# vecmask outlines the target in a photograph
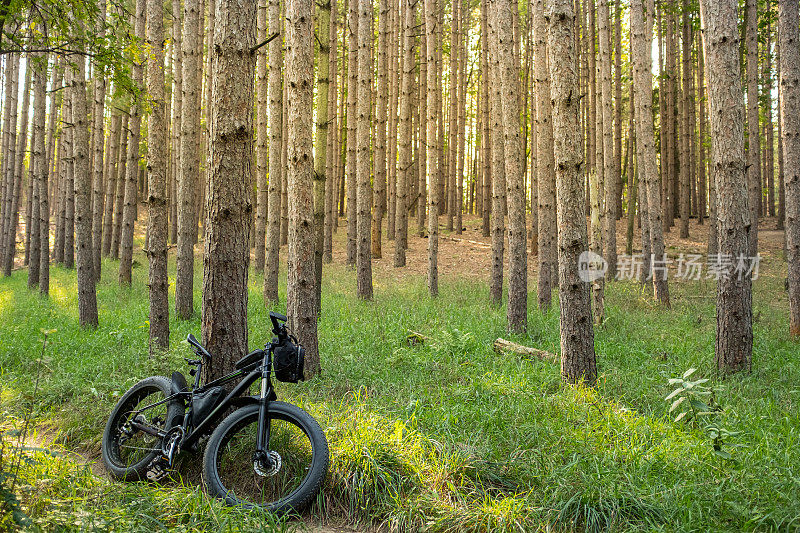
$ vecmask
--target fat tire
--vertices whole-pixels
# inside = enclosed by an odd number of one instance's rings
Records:
[[[155,389],[163,393],[164,398],[170,396],[170,380],[162,376],[151,376],[140,381],[131,387],[119,400],[112,411],[105,428],[102,441],[102,459],[111,476],[119,480],[132,481],[145,480],[149,465],[158,455],[158,451],[153,451],[144,456],[141,460],[133,464],[126,466],[119,465],[113,458],[119,456],[118,450],[113,449],[117,444],[115,432],[118,425],[118,420],[131,398],[147,389]],[[174,401],[167,404],[166,420],[164,429],[169,430],[172,426],[172,422],[178,417],[183,417],[185,408],[182,402]]]
[[[299,513],[307,507],[319,492],[326,476],[330,459],[327,441],[324,433],[316,420],[304,410],[294,405],[279,401],[269,402],[268,416],[292,422],[303,431],[308,438],[312,449],[312,459],[308,473],[297,488],[275,501],[258,504],[238,499],[223,486],[218,469],[218,454],[228,432],[238,430],[240,423],[251,417],[258,418],[259,408],[258,404],[252,404],[239,409],[224,419],[211,435],[206,447],[203,464],[204,480],[208,492],[223,500],[229,505],[250,508],[258,508],[281,515],[288,513]],[[253,468],[251,464],[242,464],[242,469]]]

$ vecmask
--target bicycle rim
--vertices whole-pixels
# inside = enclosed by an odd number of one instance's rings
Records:
[[[269,462],[259,461],[255,456],[258,425],[257,412],[238,421],[225,435],[220,444],[216,457],[217,471],[220,483],[224,491],[224,495],[240,504],[271,508],[291,499],[293,494],[298,490],[311,471],[313,452],[311,440],[297,421],[286,415],[270,412]]]
[[[166,398],[165,393],[156,386],[143,388],[131,396],[120,409],[115,421],[115,425],[112,431],[113,441],[110,451],[111,459],[118,467],[125,468],[132,467],[143,461],[148,459],[161,448],[161,439],[131,427],[130,421],[135,418],[138,422],[163,431],[166,425],[168,410],[167,403],[144,409],[149,406],[158,403]],[[139,410],[143,411],[137,414]]]

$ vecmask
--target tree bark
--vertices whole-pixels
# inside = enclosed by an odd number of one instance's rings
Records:
[[[112,108],[108,148],[105,155],[106,159],[105,194],[102,231],[102,256],[109,257],[111,253],[113,229],[114,228],[113,219],[115,208],[115,199],[117,187],[117,173],[119,158],[119,153],[122,130],[122,115],[114,108]]]
[[[11,276],[16,251],[20,204],[22,197],[22,187],[24,168],[24,158],[28,140],[28,132],[31,74],[29,67],[25,76],[23,91],[22,112],[20,117],[19,126],[20,131],[17,137],[16,160],[8,162],[13,166],[11,176],[9,192],[11,196],[7,206],[9,211],[5,221],[7,225],[3,271],[5,277]],[[29,164],[33,164],[32,158]]]
[[[346,164],[347,174],[346,178],[347,186],[346,202],[347,208],[347,264],[355,267],[356,261],[357,224],[356,213],[357,194],[356,179],[356,145],[357,141],[356,126],[357,122],[356,109],[358,94],[358,27],[359,21],[357,4],[359,0],[348,0],[348,76],[347,99],[347,156]]]
[[[150,50],[147,67],[147,89],[150,99],[150,113],[148,123],[148,146],[147,169],[148,199],[148,236],[146,250],[149,263],[148,278],[150,307],[149,320],[150,356],[169,348],[169,314],[167,261],[168,217],[168,205],[166,192],[167,182],[167,163],[168,151],[166,98],[165,94],[163,7],[161,0],[148,0],[146,28],[147,40]]]
[[[688,0],[683,0],[682,57],[682,92],[681,105],[682,111],[681,115],[680,156],[680,238],[688,238],[689,230],[691,173],[690,154],[690,107],[689,103],[691,62],[690,57],[691,53],[690,49],[691,45]]]
[[[497,14],[493,4],[493,0],[487,0],[488,22],[488,35],[489,51],[491,58],[489,62],[489,76],[486,83],[491,83],[490,107],[492,171],[491,248],[492,257],[490,273],[490,296],[493,304],[498,306],[502,303],[503,283],[503,272],[505,237],[505,200],[506,191],[505,160],[502,118],[502,99],[501,84],[496,82],[500,77],[500,71],[498,45],[498,27]]]
[[[282,163],[283,129],[282,130],[283,102],[282,75],[283,62],[282,53],[283,38],[279,37],[269,43],[268,99],[269,103],[269,174],[267,238],[263,295],[266,304],[277,303],[279,298],[278,288],[282,201],[282,174],[284,170]],[[273,34],[281,28],[280,0],[268,0],[269,29]]]
[[[184,0],[184,19],[185,29],[182,44],[182,112],[180,116],[180,151],[178,175],[177,246],[175,288],[175,311],[179,318],[188,319],[193,315],[194,243],[196,233],[195,194],[198,183],[200,161],[199,152],[196,148],[199,140],[200,116],[200,80],[202,53],[202,48],[199,42],[200,22],[200,8],[198,0]]]
[[[255,56],[250,51],[256,44],[256,3],[231,0],[217,0],[212,47],[211,106],[211,171],[209,175],[203,268],[202,330],[203,343],[216,358],[203,368],[207,379],[217,378],[233,370],[234,363],[248,352],[247,318],[249,251],[248,237],[252,220],[252,183],[253,119]],[[306,15],[310,26],[311,12]],[[307,265],[314,265],[309,256]]]
[[[553,126],[552,119],[553,109],[550,97],[550,77],[547,44],[547,8],[545,0],[535,0],[533,7],[533,35],[536,51],[536,62],[534,66],[534,73],[536,96],[536,175],[539,225],[538,235],[539,261],[539,278],[538,287],[539,309],[543,311],[549,310],[552,299],[552,283],[558,270],[557,251],[558,231],[556,227],[556,194],[555,171],[553,157]]]
[[[358,71],[357,116],[356,130],[357,142],[356,174],[357,186],[357,249],[356,260],[357,282],[357,293],[360,299],[371,300],[373,296],[370,240],[371,226],[370,209],[372,205],[372,190],[370,184],[370,142],[371,86],[370,82],[372,66],[372,40],[370,22],[372,15],[371,2],[367,0],[358,0]]]
[[[286,46],[288,128],[287,132],[289,151],[288,158],[287,179],[289,194],[290,231],[288,267],[287,309],[291,327],[306,350],[305,363],[306,376],[311,377],[319,372],[320,364],[317,343],[317,317],[314,298],[315,293],[313,213],[312,206],[312,136],[313,126],[311,113],[313,88],[312,24],[313,4],[312,0],[291,0],[287,3]],[[365,21],[364,25],[369,30],[369,24]]]
[[[337,106],[337,78],[338,74],[337,61],[338,57],[337,52],[338,42],[336,25],[337,9],[336,0],[331,0],[331,15],[329,33],[329,54],[328,77],[331,85],[328,92],[328,100],[327,104],[329,126],[327,140],[326,175],[324,208],[325,212],[323,244],[323,262],[332,263],[332,242],[336,213],[334,200],[337,181],[338,147]]]
[[[391,12],[391,2],[387,0],[380,0],[378,22],[379,26],[378,35],[377,70],[378,74],[376,100],[377,129],[375,142],[374,163],[374,202],[372,216],[372,256],[377,259],[382,257],[382,251],[381,242],[383,210],[387,202],[387,136],[388,114],[389,84],[389,47]]]
[[[420,37],[419,64],[419,120],[418,149],[417,156],[419,163],[417,214],[418,236],[424,238],[426,222],[426,210],[428,195],[428,189],[427,180],[428,176],[427,163],[428,140],[427,135],[427,125],[428,109],[427,102],[427,73],[429,66],[427,62],[427,38],[426,19],[423,4],[420,9],[420,26],[418,30]]]
[[[741,90],[736,0],[701,0],[701,14],[705,35],[704,44],[708,73],[713,174],[717,189],[717,212],[719,228],[719,257],[729,259],[735,263],[749,254],[748,232],[751,221],[748,205],[744,142],[744,104]],[[752,320],[751,277],[748,272],[741,275],[730,268],[717,282],[717,334],[715,356],[718,369],[724,372],[750,369],[752,354]]]
[[[138,200],[137,185],[139,170],[139,150],[141,123],[141,102],[137,100],[132,104],[129,121],[130,137],[127,148],[127,156],[123,215],[120,242],[119,284],[126,286],[131,286],[133,239],[134,229],[137,216],[137,204]],[[137,37],[144,39],[145,31],[145,18],[146,0],[137,0],[135,18],[135,31]],[[134,60],[133,69],[133,82],[137,87],[141,87],[143,79],[143,63]]]
[[[492,160],[490,131],[489,66],[488,23],[487,4],[488,0],[481,0],[481,31],[480,35],[481,47],[480,65],[481,71],[481,81],[480,90],[482,106],[481,110],[482,124],[482,130],[481,145],[483,165],[482,172],[483,177],[482,190],[482,235],[487,238],[491,234],[491,211],[493,203],[491,199],[491,185],[492,177],[491,166]]]
[[[502,110],[502,129],[504,141],[505,168],[509,226],[509,268],[508,275],[509,281],[507,315],[507,328],[510,333],[523,333],[527,328],[527,242],[525,216],[525,193],[524,170],[521,159],[519,77],[519,66],[516,60],[512,30],[513,10],[517,4],[512,0],[491,0],[496,11],[498,56],[501,92],[501,109],[494,109],[495,114]]]
[[[578,117],[579,103],[576,70],[564,66],[573,64],[575,58],[574,31],[574,14],[572,0],[552,0],[548,17],[548,45],[551,97],[553,106],[554,153],[558,210],[559,283],[560,321],[561,375],[566,382],[594,384],[597,376],[594,348],[594,336],[588,287],[578,276],[578,256],[587,248],[584,190],[584,169],[581,136]]]
[[[319,5],[318,20],[318,35],[317,40],[319,44],[317,60],[316,146],[314,152],[313,197],[313,228],[315,247],[314,257],[315,287],[315,315],[319,315],[321,308],[322,262],[324,238],[325,204],[325,189],[327,178],[327,153],[329,129],[328,124],[329,120],[328,111],[330,36],[330,25],[331,7],[330,0],[325,0]]]
[[[99,64],[95,62],[94,83],[94,102],[92,134],[93,173],[92,216],[93,273],[96,281],[99,282],[101,275],[101,259],[103,230],[104,194],[104,170],[103,166],[105,137],[105,118],[106,78],[103,69]],[[99,10],[97,22],[97,39],[105,39],[106,0],[100,0],[98,4]]]
[[[414,8],[409,0],[401,0],[403,27],[402,36],[403,52],[401,64],[401,76],[399,134],[399,165],[398,180],[396,190],[396,213],[394,263],[394,267],[402,267],[406,265],[407,232],[407,191],[413,175],[412,156],[411,106],[414,63],[414,38],[413,33],[416,19]]]
[[[761,179],[760,156],[761,152],[759,110],[759,96],[758,47],[758,0],[747,0],[745,5],[746,19],[746,44],[747,50],[746,65],[747,87],[747,115],[748,135],[747,158],[747,179],[749,195],[748,200],[750,208],[751,218],[748,237],[749,243],[749,255],[754,256],[757,252],[758,211],[761,192]]]
[[[92,207],[91,203],[92,177],[90,170],[89,128],[87,120],[88,116],[85,73],[85,58],[81,57],[78,61],[77,71],[73,73],[72,84],[73,96],[74,174],[76,253],[79,326],[96,328],[98,324],[98,317],[95,287],[95,278],[93,270],[92,231]]]
[[[651,33],[651,25],[653,8],[651,0],[637,0],[632,3],[631,16],[631,26],[633,53],[633,69],[635,100],[637,168],[643,188],[646,188],[647,204],[646,208],[649,238],[652,256],[655,261],[665,260],[664,253],[663,224],[661,218],[661,187],[658,179],[652,116]],[[666,271],[660,272],[653,271],[652,279],[656,298],[666,307],[670,306],[668,283]],[[653,265],[645,271],[645,276],[650,275]],[[643,204],[641,216],[645,217],[645,208]]]
[[[427,103],[426,136],[428,145],[426,166],[429,187],[428,220],[428,272],[427,281],[429,293],[433,297],[438,296],[438,237],[439,191],[438,181],[440,158],[436,143],[437,135],[437,115],[439,107],[438,103],[436,59],[438,27],[439,22],[437,17],[438,5],[438,0],[424,0],[424,5],[426,44],[427,82]]]
[[[800,55],[798,29],[798,2],[794,0],[779,0],[779,27],[780,57],[779,61],[780,75],[779,83],[780,99],[780,114],[785,177],[784,175],[786,201],[786,245],[788,256],[788,272],[790,319],[790,336],[795,337],[800,336],[800,105]]]
[[[600,22],[599,42],[601,81],[601,92],[603,120],[603,162],[604,190],[601,194],[605,195],[604,207],[605,257],[608,264],[607,279],[613,280],[616,273],[617,254],[616,247],[616,232],[618,184],[618,175],[614,173],[618,168],[615,162],[613,123],[613,98],[611,80],[611,42],[610,31],[609,0],[600,0],[598,14]]]

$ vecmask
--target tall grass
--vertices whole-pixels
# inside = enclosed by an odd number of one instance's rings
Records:
[[[382,524],[396,531],[674,530],[783,531],[800,529],[800,418],[798,414],[800,363],[796,344],[786,338],[787,307],[779,261],[775,259],[755,285],[754,372],[722,379],[713,369],[715,315],[712,285],[705,281],[673,283],[673,310],[660,309],[644,296],[636,283],[607,284],[607,322],[596,330],[599,377],[596,390],[563,386],[557,365],[493,352],[492,341],[505,334],[505,309],[490,306],[486,283],[444,277],[439,298],[429,299],[423,277],[397,277],[376,268],[374,303],[355,298],[355,273],[340,265],[326,265],[319,335],[323,374],[309,383],[279,386],[278,396],[305,408],[319,420],[330,442],[332,458],[329,480],[311,513],[354,524]],[[199,315],[186,322],[171,318],[171,349],[161,357],[147,358],[146,268],[135,268],[133,288],[121,289],[115,284],[114,263],[104,261],[104,280],[97,286],[101,326],[94,332],[77,328],[74,272],[54,267],[50,300],[26,291],[24,270],[0,281],[0,363],[3,375],[2,409],[11,417],[33,412],[40,441],[80,453],[91,462],[98,460],[100,439],[106,417],[119,395],[140,378],[183,368],[185,334],[200,331]],[[90,468],[65,455],[35,455],[24,471],[23,508],[45,529],[101,529],[112,523],[116,529],[250,529],[267,519],[276,528],[292,527],[269,518],[227,509],[202,494],[194,480],[163,486],[112,483],[93,474]],[[705,433],[673,422],[668,415],[667,380],[693,367],[711,380],[725,427],[742,433],[730,442],[733,462],[717,457]],[[558,309],[545,314],[529,309],[529,333],[512,337],[514,341],[559,353]],[[260,296],[261,280],[250,275],[249,336],[253,349],[269,340],[268,317]],[[50,336],[49,363],[43,366],[39,394],[32,396],[40,328],[58,330]],[[428,336],[423,344],[409,345],[406,339],[409,329]]]

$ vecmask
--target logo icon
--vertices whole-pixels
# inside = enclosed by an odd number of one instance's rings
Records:
[[[580,279],[586,283],[590,283],[604,277],[608,269],[608,264],[603,258],[603,257],[591,251],[585,251],[580,254],[578,264],[578,271]]]

